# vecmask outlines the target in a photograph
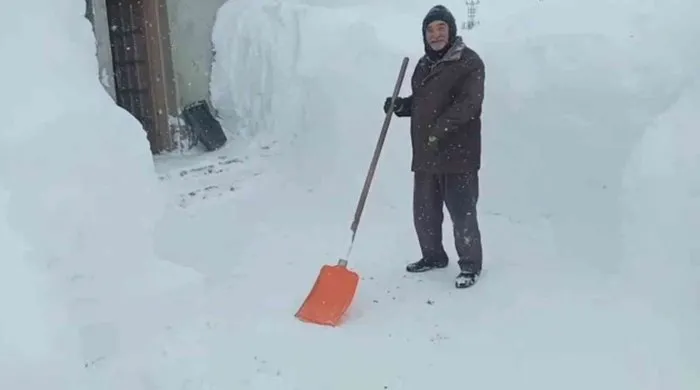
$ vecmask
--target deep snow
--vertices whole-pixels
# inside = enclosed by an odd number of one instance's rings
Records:
[[[464,36],[487,63],[487,92],[484,117],[484,161],[480,210],[486,257],[484,279],[468,292],[451,288],[456,268],[425,275],[404,275],[403,266],[418,256],[411,221],[408,122],[394,117],[349,265],[364,276],[346,324],[334,330],[300,323],[292,317],[322,266],[344,255],[352,214],[383,118],[381,103],[391,92],[403,55],[411,57],[411,70],[421,53],[419,22],[429,6],[423,2],[315,1],[230,0],[219,11],[213,37],[217,58],[212,70],[212,100],[233,139],[224,151],[197,158],[201,166],[167,157],[158,160],[159,185],[143,132],[136,121],[112,103],[99,84],[92,36],[80,2],[20,5],[0,16],[0,49],[23,62],[6,62],[0,105],[6,125],[0,133],[0,195],[8,195],[0,208],[3,268],[1,273],[0,366],[2,388],[51,388],[176,389],[418,389],[462,385],[490,389],[695,389],[700,385],[699,296],[698,244],[692,241],[700,220],[700,189],[696,102],[700,97],[696,15],[699,5],[691,0],[628,2],[486,2],[479,9],[480,26]],[[446,2],[463,19],[463,2]],[[446,248],[453,253],[447,220]],[[402,94],[409,93],[410,70]]]
[[[22,2],[2,6],[0,48],[8,60],[2,64],[0,104],[3,123],[0,133],[0,216],[2,273],[0,287],[0,387],[30,389],[51,388],[79,389],[84,382],[75,373],[84,373],[86,367],[112,353],[124,353],[148,339],[145,333],[126,333],[135,321],[140,305],[170,289],[197,282],[200,276],[195,272],[158,259],[152,246],[155,224],[165,208],[145,134],[136,119],[114,104],[99,82],[94,37],[90,24],[83,16],[85,2],[74,0],[70,2],[43,1],[31,3]]]

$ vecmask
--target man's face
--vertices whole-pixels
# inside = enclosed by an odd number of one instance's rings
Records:
[[[434,21],[427,26],[426,33],[426,39],[429,45],[433,50],[438,51],[442,49],[447,45],[449,36],[449,28],[446,22],[440,21]]]

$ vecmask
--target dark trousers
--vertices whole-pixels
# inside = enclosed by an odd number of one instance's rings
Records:
[[[415,227],[423,258],[440,261],[446,260],[447,256],[442,243],[443,208],[445,204],[453,224],[453,231],[456,249],[459,257],[458,263],[462,271],[480,272],[482,268],[482,249],[480,229],[478,225],[476,208],[479,194],[478,172],[465,174],[437,174],[421,172],[414,172],[413,210]]]

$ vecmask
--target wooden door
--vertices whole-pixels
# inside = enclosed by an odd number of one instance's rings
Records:
[[[168,23],[164,0],[107,0],[107,13],[110,29],[111,50],[114,69],[116,103],[131,113],[142,125],[147,133],[152,152],[157,153],[174,149],[173,132],[169,115],[176,115],[174,81],[170,51]]]

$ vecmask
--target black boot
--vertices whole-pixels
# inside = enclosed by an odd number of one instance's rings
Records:
[[[480,274],[475,272],[469,272],[461,271],[455,280],[455,288],[462,289],[467,288],[473,286],[478,280]]]
[[[413,263],[408,264],[406,267],[407,272],[415,273],[424,272],[435,269],[439,269],[447,267],[448,263],[448,258],[440,259],[433,259],[423,258],[418,261]]]

